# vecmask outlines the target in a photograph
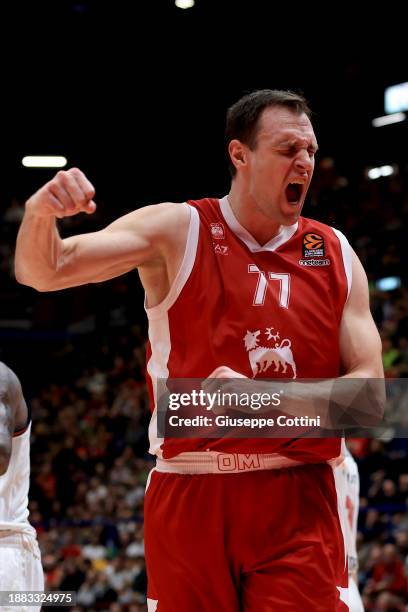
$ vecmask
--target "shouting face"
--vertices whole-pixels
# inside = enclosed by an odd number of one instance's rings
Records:
[[[277,106],[265,109],[259,119],[255,145],[251,148],[235,140],[238,164],[235,165],[245,183],[247,196],[257,211],[272,221],[284,225],[290,225],[296,222],[301,212],[314,170],[314,157],[318,147],[315,135],[309,118],[304,114],[299,115],[284,107]],[[234,146],[231,152],[233,157]]]

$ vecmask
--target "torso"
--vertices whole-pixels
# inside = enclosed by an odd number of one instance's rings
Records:
[[[173,277],[177,285],[156,307],[149,301],[148,315],[150,319],[149,334],[153,352],[148,368],[156,377],[205,378],[218,366],[225,365],[249,377],[309,378],[338,376],[340,371],[339,328],[344,304],[347,298],[348,285],[339,238],[330,227],[300,217],[299,226],[290,226],[262,247],[238,224],[226,200],[208,199],[190,203],[199,213],[199,238],[187,245],[188,257],[184,256],[181,273],[175,274],[175,269],[180,267],[181,256],[173,260]],[[253,452],[254,441],[223,440],[223,444],[243,452]],[[196,450],[190,439],[182,449],[180,441],[171,440],[167,446],[171,455],[186,450]],[[276,445],[267,440],[255,445],[257,452],[271,452]],[[334,449],[323,448],[326,441],[320,440],[321,459],[327,459]],[[308,460],[308,450],[296,458]],[[217,441],[212,439],[210,447],[215,449]],[[319,235],[323,239],[312,238],[309,234]],[[167,287],[171,287],[168,276]],[[205,448],[210,446],[204,441]]]

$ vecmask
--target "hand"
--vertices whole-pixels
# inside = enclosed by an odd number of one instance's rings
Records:
[[[227,366],[219,366],[207,377],[210,378],[247,378],[247,377],[233,370]]]
[[[34,215],[42,217],[50,217],[54,216],[60,218],[72,216],[82,212],[89,214],[95,213],[96,205],[93,199],[96,190],[86,177],[83,172],[76,168],[72,168],[67,171],[59,171],[52,180],[47,183],[32,196],[28,200],[26,205],[28,210]]]
[[[218,366],[202,383],[202,389],[207,393],[217,394],[219,390],[222,393],[230,393],[237,392],[237,383],[235,379],[247,379],[247,377],[233,370],[227,366]],[[228,406],[222,404],[214,403],[212,408],[212,412],[217,415],[225,413],[227,408],[237,408],[237,406],[232,403]]]

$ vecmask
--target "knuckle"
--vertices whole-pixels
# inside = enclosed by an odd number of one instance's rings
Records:
[[[86,190],[82,189],[79,189],[76,193],[76,199],[77,201],[82,203],[86,203],[88,199],[88,196]]]
[[[83,208],[87,203],[87,199],[84,197],[79,197],[81,198],[77,198],[75,202],[76,207]]]
[[[52,188],[55,184],[55,182],[56,181],[52,180],[43,188],[43,193],[48,197],[46,198],[50,198],[54,197],[53,193]]]
[[[90,200],[94,197],[95,193],[95,189],[92,187],[88,187],[90,188],[86,189],[84,193],[85,197],[86,200]]]

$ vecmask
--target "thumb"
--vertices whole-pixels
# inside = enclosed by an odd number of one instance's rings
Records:
[[[95,212],[97,207],[96,203],[92,200],[91,201],[87,203],[87,204],[84,208],[84,212],[87,214],[92,214]]]

